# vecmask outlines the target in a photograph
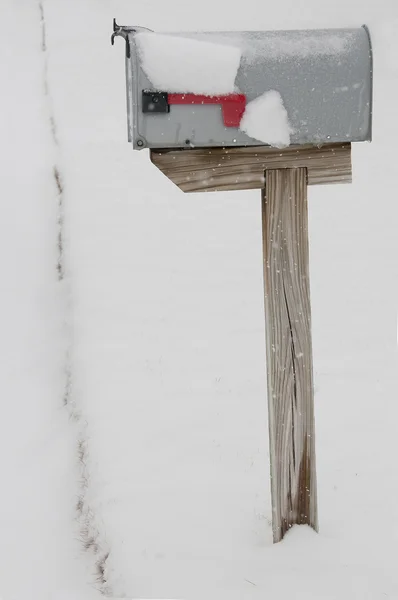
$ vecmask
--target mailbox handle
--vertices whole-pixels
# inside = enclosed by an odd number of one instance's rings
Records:
[[[118,25],[115,18],[113,20],[113,32],[111,36],[111,45],[114,45],[115,38],[119,36],[124,38],[126,42],[126,57],[130,58],[131,54],[129,37],[129,33],[134,33],[142,31],[152,31],[149,29],[144,27],[136,26],[130,26]]]
[[[129,31],[134,31],[134,28],[131,28],[118,25],[115,18],[113,20],[113,32],[111,36],[111,44],[113,47],[115,38],[119,36],[124,38],[126,43],[126,58],[130,58],[131,54],[129,38],[128,35]]]

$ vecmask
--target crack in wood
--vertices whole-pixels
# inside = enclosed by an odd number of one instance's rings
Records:
[[[285,304],[287,317],[289,326],[290,336],[291,351],[292,361],[293,385],[293,393],[291,399],[292,427],[292,452],[293,468],[295,471],[296,465],[296,452],[294,438],[294,428],[295,430],[294,415],[295,409],[297,409],[297,382],[295,360],[295,351],[294,338],[292,324],[290,314],[289,305],[287,299],[284,279],[282,275],[282,281]]]

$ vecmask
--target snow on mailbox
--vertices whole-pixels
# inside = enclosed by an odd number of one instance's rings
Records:
[[[115,21],[113,38],[119,34],[126,39],[126,61],[128,136],[134,148],[167,148],[241,146],[264,144],[279,147],[294,145],[371,140],[371,124],[372,68],[370,40],[367,28],[323,30],[266,32],[157,33],[138,27],[119,27]]]
[[[262,189],[263,268],[266,333],[271,488],[274,542],[278,542],[294,524],[306,524],[318,529],[315,458],[314,390],[313,381],[310,296],[307,185],[351,183],[351,142],[371,141],[372,123],[372,50],[368,28],[301,31],[261,32],[155,33],[145,28],[118,26],[115,21],[112,39],[120,35],[126,40],[126,62],[128,137],[136,149],[149,148],[151,161],[184,192]]]

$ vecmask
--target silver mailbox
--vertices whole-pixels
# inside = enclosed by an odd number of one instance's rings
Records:
[[[141,27],[120,26],[114,21],[113,41],[118,34],[126,40],[126,63],[128,138],[136,149],[271,145],[264,136],[254,137],[257,131],[242,128],[242,119],[253,101],[270,93],[281,99],[289,121],[289,144],[294,145],[365,141],[371,139],[372,103],[372,50],[368,28],[264,32],[211,32],[158,34]]]

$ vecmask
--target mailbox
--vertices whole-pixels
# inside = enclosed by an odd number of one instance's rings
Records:
[[[112,42],[116,36],[122,36],[126,43],[126,66],[128,139],[136,149],[249,146],[267,145],[281,147],[291,145],[318,145],[371,140],[372,94],[372,51],[368,28],[264,32],[157,33],[141,27],[119,26],[115,20]]]
[[[150,161],[185,193],[261,189],[261,218],[263,238],[263,270],[266,331],[272,519],[274,542],[279,542],[293,526],[306,524],[318,531],[315,455],[315,436],[309,274],[308,211],[307,186],[348,183],[352,181],[351,142],[370,141],[372,117],[372,50],[368,28],[267,32],[156,33],[145,28],[120,26],[114,21],[113,43],[116,36],[122,36],[126,43],[128,138],[136,149],[149,148]]]

